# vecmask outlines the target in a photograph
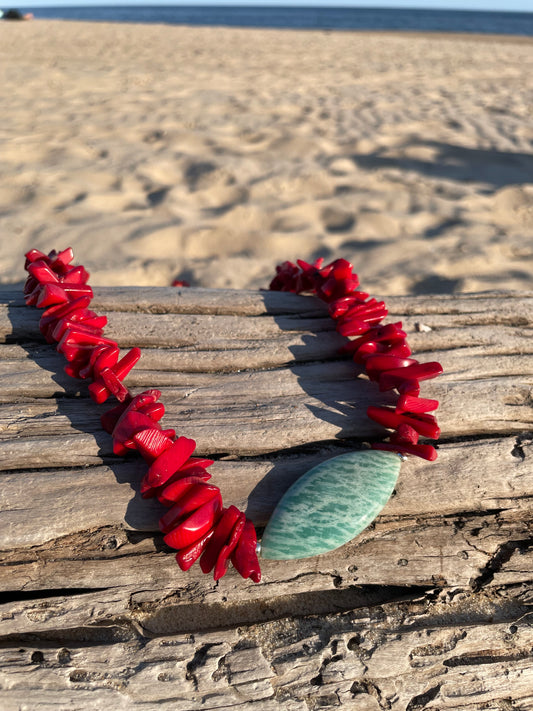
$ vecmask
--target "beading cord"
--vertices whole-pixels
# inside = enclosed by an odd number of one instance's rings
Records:
[[[259,583],[261,575],[257,554],[257,536],[252,522],[235,506],[224,507],[219,487],[207,483],[211,477],[208,468],[214,460],[192,456],[196,442],[160,425],[165,409],[159,400],[161,392],[152,388],[134,396],[122,382],[140,358],[140,348],[131,348],[121,359],[118,344],[102,335],[108,319],[88,309],[94,294],[88,283],[89,273],[81,266],[72,266],[73,251],[69,248],[60,252],[52,251],[47,255],[34,248],[27,253],[25,267],[29,274],[24,289],[26,304],[46,309],[40,319],[39,329],[48,343],[55,343],[68,362],[64,372],[73,377],[92,381],[88,387],[91,398],[97,403],[102,404],[112,395],[120,403],[101,416],[102,427],[113,437],[113,452],[119,456],[136,449],[150,466],[141,483],[141,493],[144,498],[156,497],[168,510],[158,522],[166,544],[177,550],[176,559],[181,570],[188,570],[198,558],[203,573],[212,572],[216,581],[226,573],[230,560],[241,576]],[[434,377],[443,371],[436,362],[421,364],[412,358],[401,323],[379,325],[387,314],[386,306],[358,290],[358,279],[349,261],[339,259],[323,268],[321,259],[312,264],[299,260],[296,265],[288,261],[276,268],[277,274],[269,287],[274,290],[312,293],[327,302],[339,334],[354,338],[341,351],[352,354],[355,362],[364,366],[368,377],[378,383],[380,390],[397,390],[399,397],[395,408],[370,407],[367,415],[382,425],[395,430],[388,442],[372,443],[373,448],[414,455],[430,460],[436,459],[436,451],[432,445],[418,443],[419,435],[438,439],[439,431],[435,417],[427,414],[437,408],[438,401],[419,398],[419,381]]]

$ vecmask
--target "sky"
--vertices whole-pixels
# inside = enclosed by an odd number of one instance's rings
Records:
[[[107,2],[103,0],[29,0],[28,5],[32,7],[93,5],[117,5],[121,4],[132,5],[136,4],[145,5],[252,5],[261,6],[271,5],[290,6],[366,7],[409,8],[471,10],[516,11],[533,12],[533,0],[359,0],[212,0],[111,0]]]

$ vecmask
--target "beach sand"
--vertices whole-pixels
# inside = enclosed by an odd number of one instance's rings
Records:
[[[73,246],[77,262],[88,266],[93,285],[168,285],[176,276],[199,286],[254,288],[267,285],[275,264],[285,259],[346,258],[354,263],[365,289],[377,294],[444,293],[533,287],[533,40],[524,38],[380,33],[317,32],[37,21],[29,23],[0,23],[0,236],[0,284],[23,280],[23,253],[33,246],[45,250]]]

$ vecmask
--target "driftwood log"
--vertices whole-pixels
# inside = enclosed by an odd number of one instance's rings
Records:
[[[392,320],[402,320],[418,359],[441,361],[446,374],[424,384],[423,395],[440,399],[439,422],[443,430],[437,463],[410,460],[403,465],[397,491],[373,526],[343,548],[318,558],[291,562],[263,562],[263,581],[255,586],[231,570],[218,584],[195,568],[182,574],[158,532],[159,504],[141,500],[137,490],[145,466],[140,460],[115,458],[98,418],[105,407],[92,404],[84,384],[64,376],[62,356],[40,339],[37,310],[25,307],[18,291],[3,290],[0,308],[0,560],[0,709],[150,709],[180,711],[229,708],[300,711],[339,707],[356,710],[483,709],[533,709],[532,511],[533,507],[533,295],[499,293],[387,299]],[[198,451],[217,459],[211,470],[227,504],[238,504],[261,528],[282,492],[312,464],[385,435],[365,417],[366,405],[388,402],[337,350],[341,342],[323,306],[313,298],[274,293],[173,289],[95,289],[94,309],[109,316],[108,334],[123,346],[142,346],[145,354],[126,382],[133,391],[156,386],[167,408],[164,423],[198,442]]]

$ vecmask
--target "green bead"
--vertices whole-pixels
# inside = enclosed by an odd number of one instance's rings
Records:
[[[292,485],[279,502],[264,532],[261,544],[261,554],[264,559],[283,560],[310,557],[333,550],[349,541],[366,528],[376,517],[388,501],[395,487],[401,464],[399,456],[393,453],[375,450],[366,450],[341,455],[326,461],[311,469]]]

